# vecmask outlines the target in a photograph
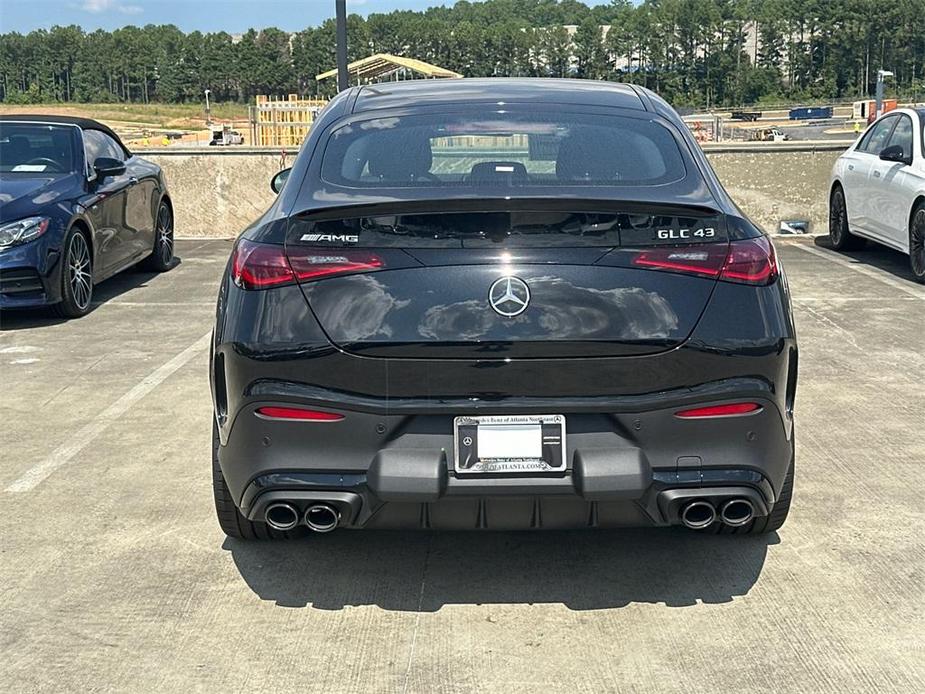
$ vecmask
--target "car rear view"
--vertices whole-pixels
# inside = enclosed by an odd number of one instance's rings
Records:
[[[793,475],[793,400],[796,384],[797,352],[786,285],[770,241],[733,206],[677,115],[653,93],[623,85],[556,80],[456,80],[357,88],[343,93],[319,116],[274,206],[238,239],[220,290],[211,369],[215,410],[213,476],[220,524],[231,537],[274,537],[298,528],[525,529],[682,525],[715,531],[768,532],[782,526],[789,506]]]

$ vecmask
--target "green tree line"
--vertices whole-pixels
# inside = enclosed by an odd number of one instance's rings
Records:
[[[895,72],[892,88],[904,97],[925,96],[925,0],[646,0],[638,5],[626,0],[591,7],[578,0],[464,0],[449,7],[435,7],[422,12],[404,11],[348,17],[348,54],[351,61],[380,51],[418,58],[472,76],[566,76],[634,82],[654,89],[676,104],[696,106],[746,104],[778,100],[847,98],[872,94],[878,68]],[[183,32],[173,25],[128,26],[112,31],[86,32],[76,26],[0,35],[0,100],[12,103],[61,102],[183,102],[200,100],[206,88],[217,101],[251,101],[255,94],[331,95],[335,80],[316,82],[313,76],[335,66],[334,21],[291,34],[275,28],[251,30],[236,38],[227,33]]]

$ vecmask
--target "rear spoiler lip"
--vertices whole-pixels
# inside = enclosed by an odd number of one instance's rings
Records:
[[[720,208],[707,205],[657,200],[638,200],[605,198],[535,197],[521,197],[457,198],[402,200],[385,200],[304,210],[300,212],[293,212],[290,217],[308,221],[320,221],[392,214],[482,212],[500,212],[513,210],[548,211],[570,211],[640,213],[660,212],[669,215],[713,216],[727,214]]]

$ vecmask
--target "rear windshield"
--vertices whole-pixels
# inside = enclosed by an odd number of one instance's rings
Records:
[[[0,173],[21,173],[26,174],[69,173],[75,170],[74,143],[73,127],[37,124],[25,124],[5,122],[0,124]]]
[[[439,113],[365,120],[342,126],[332,133],[323,154],[322,178],[332,184],[349,187],[380,188],[441,186],[497,188],[551,186],[631,186],[667,184],[684,178],[686,171],[675,138],[666,127],[646,118],[567,113],[543,114],[499,111],[484,115]]]

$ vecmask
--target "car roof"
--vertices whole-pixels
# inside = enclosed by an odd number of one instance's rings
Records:
[[[620,83],[579,79],[535,78],[466,78],[462,79],[437,79],[379,83],[359,87],[353,111],[360,112],[382,109],[433,104],[454,104],[459,105],[476,102],[493,102],[502,101],[565,105],[605,106],[641,110],[646,110],[646,104],[634,86]]]
[[[73,125],[85,130],[98,130],[113,138],[122,148],[128,157],[132,154],[114,131],[104,124],[92,119],[72,116],[45,114],[8,114],[0,116],[0,123],[7,122],[36,122],[50,124]]]

